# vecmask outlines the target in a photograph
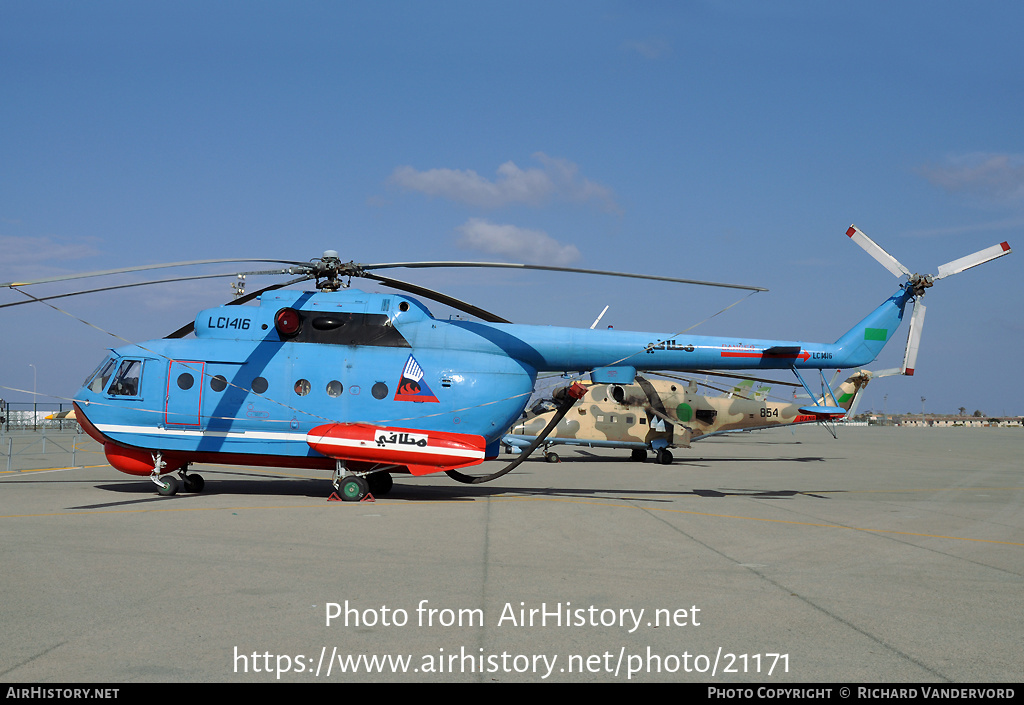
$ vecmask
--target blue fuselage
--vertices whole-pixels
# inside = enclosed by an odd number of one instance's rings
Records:
[[[580,372],[603,368],[639,370],[841,368],[862,366],[872,361],[900,323],[910,293],[900,290],[834,344],[692,336],[669,336],[650,333],[437,320],[416,300],[406,296],[368,293],[351,289],[332,293],[277,292],[263,295],[259,306],[225,306],[200,312],[195,321],[195,338],[159,340],[117,348],[75,397],[86,420],[109,441],[125,446],[182,453],[269,456],[283,459],[319,457],[304,440],[309,429],[329,422],[358,422],[393,427],[477,434],[494,443],[518,419],[531,394],[538,371]],[[296,313],[297,330],[283,329],[278,313],[286,308]]]

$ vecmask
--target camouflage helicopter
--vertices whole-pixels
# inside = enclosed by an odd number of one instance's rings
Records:
[[[844,417],[873,377],[901,373],[893,369],[877,373],[859,370],[834,389],[834,398],[823,395],[817,399],[817,409],[830,405],[830,411],[822,413],[802,402],[774,402],[767,399],[770,387],[753,385],[759,380],[745,379],[718,396],[700,394],[697,380],[664,375],[665,379],[637,374],[632,384],[589,384],[586,398],[559,422],[542,443],[548,462],[559,462],[559,457],[549,446],[564,445],[629,449],[633,460],[643,461],[652,450],[658,463],[670,464],[674,458],[669,448],[689,448],[691,442],[716,435],[810,423],[829,424]],[[541,399],[524,414],[524,418],[503,437],[503,443],[514,452],[532,442],[555,414],[552,403]],[[772,383],[797,387],[801,385],[773,381]],[[708,388],[719,389],[704,382]]]

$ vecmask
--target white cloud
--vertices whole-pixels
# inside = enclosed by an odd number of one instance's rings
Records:
[[[568,160],[550,157],[539,152],[532,155],[542,166],[523,170],[510,160],[499,166],[496,178],[491,181],[474,171],[442,168],[419,171],[410,166],[397,167],[389,180],[402,188],[478,207],[496,208],[512,204],[542,205],[551,200],[562,200],[576,202],[597,201],[608,211],[619,212],[612,190],[580,176],[578,166]]]
[[[4,253],[0,261],[0,281],[15,280],[26,280],[55,276],[65,271],[58,263],[73,261],[94,256],[100,253],[90,241],[64,242],[45,236],[33,237],[0,235],[0,252]]]
[[[52,261],[73,260],[98,255],[98,251],[92,244],[82,243],[64,243],[56,241],[48,237],[25,237],[0,235],[0,249],[4,254],[4,261],[8,264],[23,264]]]
[[[1014,205],[1024,202],[1024,157],[1019,155],[1001,154],[971,154],[949,159],[945,166],[929,165],[920,168],[920,173],[932,183],[951,193],[963,193],[981,198],[988,201],[1006,205]]]
[[[1024,227],[1024,218],[1019,215],[995,221],[988,221],[943,227],[913,229],[903,233],[906,237],[924,238],[973,234],[979,232],[996,232],[1006,230],[1015,230]]]
[[[531,264],[544,264],[556,266],[567,266],[581,257],[580,252],[576,246],[563,244],[541,231],[527,229],[505,224],[495,224],[479,218],[473,218],[457,229],[461,234],[459,246]]]

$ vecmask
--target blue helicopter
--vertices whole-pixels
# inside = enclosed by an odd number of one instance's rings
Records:
[[[333,485],[343,500],[356,501],[391,490],[393,472],[420,475],[442,471],[463,482],[494,478],[471,478],[460,471],[498,455],[501,437],[522,414],[540,372],[590,372],[595,383],[631,382],[638,371],[791,369],[806,389],[801,371],[861,367],[873,361],[898,328],[911,301],[920,309],[910,334],[919,338],[924,306],[916,304],[933,281],[1011,252],[1006,242],[944,266],[935,277],[912,274],[852,225],[848,235],[892,271],[909,276],[899,289],[834,343],[691,336],[514,324],[497,315],[435,291],[372,273],[371,269],[466,266],[509,267],[608,274],[591,270],[496,263],[431,262],[366,265],[342,262],[332,250],[309,263],[283,262],[289,268],[272,272],[301,276],[199,313],[191,323],[165,338],[112,349],[73,398],[77,419],[87,433],[104,447],[108,462],[119,471],[151,478],[161,495],[203,491],[204,478],[187,470],[193,462],[334,470]],[[444,303],[481,320],[437,320],[420,300],[405,294],[371,293],[343,286],[343,278],[364,277],[392,288]],[[759,290],[755,287],[611,272],[616,275]],[[286,290],[284,286],[315,278],[317,291]],[[808,413],[833,414],[844,410],[817,403]],[[257,306],[237,305],[258,298]],[[18,288],[38,281],[4,285]]]

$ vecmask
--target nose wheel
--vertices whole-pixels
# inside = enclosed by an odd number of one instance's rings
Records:
[[[187,473],[188,463],[179,469],[177,478],[169,474],[161,477],[161,472],[167,465],[162,456],[162,452],[158,451],[152,454],[154,466],[150,476],[151,481],[157,486],[157,491],[160,496],[173,496],[182,489],[187,492],[196,493],[202,492],[205,486],[205,481],[201,475]]]
[[[154,479],[157,485],[157,491],[160,496],[164,496],[166,497],[173,496],[178,492],[180,485],[179,481],[174,476],[166,476],[168,477]]]

